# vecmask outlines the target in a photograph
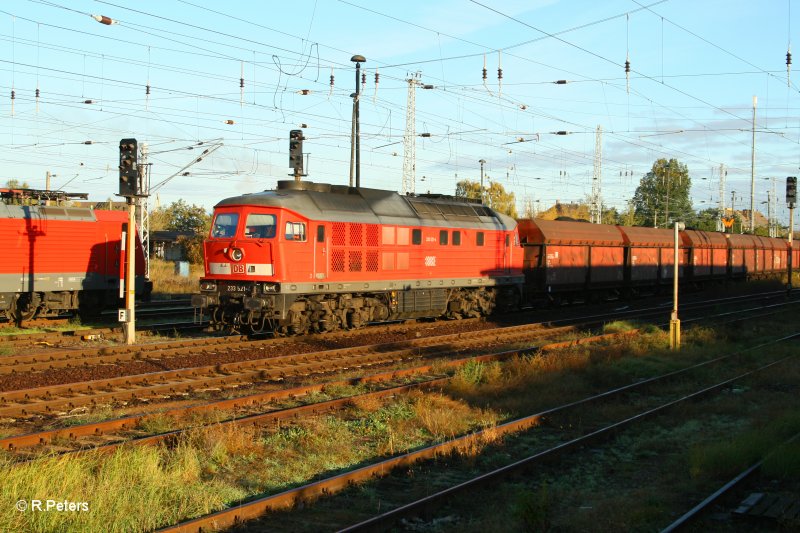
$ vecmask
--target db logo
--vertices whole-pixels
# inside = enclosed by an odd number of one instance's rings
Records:
[[[244,274],[245,272],[245,265],[241,264],[232,264],[232,272],[235,274]]]

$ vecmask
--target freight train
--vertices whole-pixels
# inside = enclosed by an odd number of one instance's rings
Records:
[[[122,226],[127,226],[128,217],[126,212],[59,205],[23,205],[36,201],[24,190],[3,190],[3,197],[25,198],[22,204],[0,203],[0,249],[4,250],[0,263],[0,314],[12,321],[19,322],[36,317],[52,317],[79,312],[84,316],[96,316],[105,308],[118,308],[120,300],[120,280],[124,263],[124,252],[121,245]],[[151,284],[144,278],[144,254],[141,244],[137,238],[136,263],[137,296],[148,294]]]
[[[671,283],[673,266],[673,231],[564,221],[515,220],[478,202],[441,195],[404,196],[391,191],[298,181],[280,181],[277,190],[226,198],[215,206],[210,234],[204,243],[205,276],[200,280],[200,293],[192,296],[192,305],[210,317],[212,327],[259,333],[295,334],[356,328],[371,322],[427,317],[462,318],[514,310],[536,302],[630,295],[641,292],[655,292]],[[680,233],[679,277],[693,285],[786,273],[792,258],[797,265],[798,254],[782,239],[688,230]]]

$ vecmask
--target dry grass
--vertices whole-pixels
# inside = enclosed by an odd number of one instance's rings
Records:
[[[203,265],[190,264],[190,275],[187,277],[182,277],[175,274],[175,266],[173,262],[154,258],[150,262],[150,277],[153,283],[153,294],[185,294],[197,292],[199,289],[199,280],[203,273]]]
[[[399,453],[493,425],[498,417],[494,412],[476,408],[438,393],[415,392],[380,405],[372,402],[354,401],[350,408],[338,414],[299,420],[291,425],[269,431],[251,425],[215,424],[190,430],[181,435],[173,446],[123,447],[111,456],[92,454],[78,456],[44,457],[28,463],[15,465],[0,457],[0,498],[9,505],[0,506],[0,531],[131,531],[150,530],[219,509],[253,495],[275,492],[372,461],[387,454]],[[15,510],[14,501],[31,499],[88,502],[89,510],[85,512],[20,512]],[[152,415],[140,425],[152,431],[163,431],[174,426],[177,421],[162,415]],[[490,433],[488,437],[471,439],[458,453],[475,454],[494,438]]]

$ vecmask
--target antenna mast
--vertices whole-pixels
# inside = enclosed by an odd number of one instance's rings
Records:
[[[602,168],[602,128],[599,124],[596,129],[595,149],[594,158],[594,167],[592,187],[592,192],[590,208],[590,223],[599,224],[602,222],[602,205],[601,190]]]
[[[716,228],[718,232],[724,232],[725,227],[722,219],[726,217],[725,192],[725,181],[727,172],[726,172],[724,164],[720,164],[719,171],[719,190],[718,213]]]
[[[406,125],[403,139],[404,149],[403,171],[402,178],[402,194],[414,194],[415,190],[415,168],[416,164],[415,141],[416,137],[415,128],[415,102],[416,86],[419,84],[420,72],[416,72],[407,80],[408,84],[407,106],[406,113]]]

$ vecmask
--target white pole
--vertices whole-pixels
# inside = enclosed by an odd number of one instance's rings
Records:
[[[135,235],[136,231],[135,218],[136,206],[134,197],[128,197],[129,219],[128,226],[126,252],[126,261],[127,269],[125,285],[125,299],[126,317],[124,329],[124,335],[127,346],[135,343]]]

